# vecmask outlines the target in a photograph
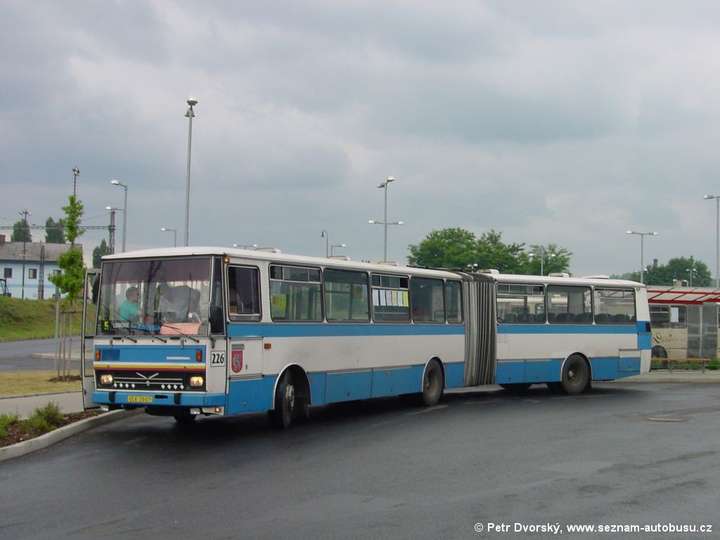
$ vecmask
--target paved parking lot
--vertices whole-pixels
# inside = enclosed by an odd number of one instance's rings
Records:
[[[594,392],[574,398],[553,396],[540,386],[519,398],[497,391],[467,392],[450,395],[441,405],[427,410],[403,398],[339,405],[315,410],[311,422],[284,433],[271,430],[262,415],[238,419],[201,421],[191,430],[176,429],[172,420],[140,415],[84,434],[38,453],[0,465],[0,537],[15,538],[239,538],[243,537],[286,538],[355,537],[472,538],[500,536],[474,532],[474,523],[666,523],[715,523],[720,495],[720,393],[717,385],[608,383],[596,385]],[[543,535],[507,533],[505,537],[547,537]]]

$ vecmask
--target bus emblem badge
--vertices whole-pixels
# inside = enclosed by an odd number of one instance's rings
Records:
[[[234,349],[232,350],[231,365],[233,372],[238,373],[242,371],[243,367],[243,349]]]

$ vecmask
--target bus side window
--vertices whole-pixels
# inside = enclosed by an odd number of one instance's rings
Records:
[[[410,290],[413,320],[416,322],[430,322],[445,323],[445,318],[443,281],[439,279],[434,279],[413,277],[410,282]]]
[[[369,305],[368,276],[366,272],[329,269],[325,269],[324,278],[325,313],[328,321],[351,322],[369,322]]]
[[[634,323],[636,319],[635,306],[635,295],[633,290],[619,289],[610,289],[596,288],[594,304],[595,320],[596,324],[630,324]]]
[[[275,321],[310,321],[319,322],[323,320],[322,311],[321,284],[321,272],[319,268],[291,266],[287,265],[270,265],[270,284],[271,318]]]
[[[446,303],[447,323],[460,323],[463,321],[462,310],[462,292],[461,283],[456,281],[446,281]]]
[[[258,321],[261,317],[261,307],[259,289],[259,269],[252,267],[229,266],[228,269],[228,303],[229,319],[233,321]]]

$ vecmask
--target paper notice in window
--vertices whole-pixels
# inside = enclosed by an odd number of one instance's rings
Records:
[[[391,291],[391,305],[394,306],[398,306],[399,304],[398,295],[398,291],[393,291],[395,290]]]
[[[385,301],[387,306],[391,306],[393,305],[392,300],[392,291],[388,290],[385,290]]]
[[[404,307],[409,307],[409,295],[407,291],[401,291],[401,306]]]
[[[378,305],[383,306],[387,306],[385,292],[384,290],[380,290],[378,291],[379,299]]]
[[[673,323],[679,323],[679,308],[677,307],[672,307],[671,305],[670,312],[670,322]]]

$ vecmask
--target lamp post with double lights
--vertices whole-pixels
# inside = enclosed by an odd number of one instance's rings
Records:
[[[126,245],[127,223],[127,211],[128,189],[128,185],[124,183],[117,179],[112,179],[110,184],[120,187],[124,190],[124,203],[122,211],[123,213],[123,233],[122,248],[122,252],[126,252]]]
[[[384,229],[384,249],[383,262],[387,262],[388,256],[387,257],[388,245],[388,225],[403,225],[404,221],[398,221],[388,222],[388,187],[390,183],[397,181],[396,177],[389,176],[381,183],[377,187],[384,190],[384,217],[383,221],[375,220],[369,220],[368,223],[373,224],[383,225]]]
[[[640,244],[640,280],[644,285],[644,269],[645,271],[644,262],[644,240],[646,236],[656,236],[659,234],[655,231],[650,231],[644,232],[640,231],[628,230],[627,229],[626,234],[639,236],[641,241]]]

